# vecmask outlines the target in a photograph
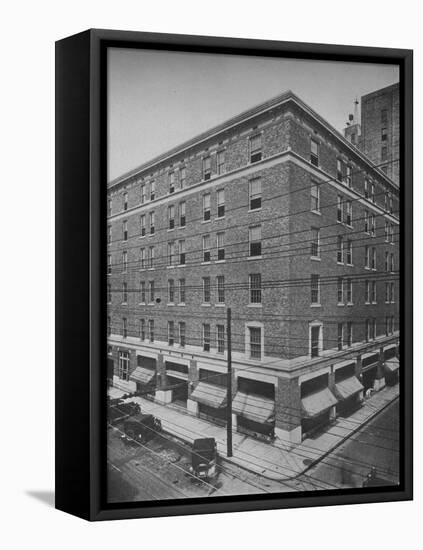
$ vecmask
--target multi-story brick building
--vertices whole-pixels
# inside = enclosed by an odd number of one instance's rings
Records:
[[[227,373],[226,310],[232,309],[233,423],[235,429],[295,443],[317,427],[358,405],[368,388],[380,389],[397,368],[398,324],[398,187],[323,119],[290,91],[231,119],[109,183],[108,190],[108,352],[114,371],[113,383],[121,389],[149,394],[152,398],[219,423],[225,422]]]

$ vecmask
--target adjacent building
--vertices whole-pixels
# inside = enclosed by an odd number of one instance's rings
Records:
[[[137,391],[150,398],[223,425],[226,417],[227,357],[226,309],[232,310],[233,428],[258,437],[296,443],[317,429],[358,406],[367,390],[382,388],[386,382],[395,384],[398,365],[398,289],[399,195],[397,185],[355,147],[291,91],[236,116],[108,184],[107,298],[108,302],[108,359],[113,371],[113,384],[125,391]]]

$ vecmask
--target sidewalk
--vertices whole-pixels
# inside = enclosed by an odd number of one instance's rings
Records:
[[[212,437],[216,439],[219,455],[225,460],[269,479],[279,481],[294,479],[307,470],[317,462],[321,460],[396,398],[399,394],[399,386],[386,387],[365,401],[361,408],[346,418],[338,418],[335,423],[328,427],[328,431],[321,434],[312,439],[306,439],[301,444],[293,446],[278,439],[272,444],[259,441],[254,438],[233,431],[233,457],[227,458],[226,453],[226,428],[211,423],[193,416],[174,406],[163,405],[138,397],[127,399],[140,403],[143,412],[152,414],[161,420],[163,430],[189,443],[197,438]],[[118,396],[115,390],[113,395]]]

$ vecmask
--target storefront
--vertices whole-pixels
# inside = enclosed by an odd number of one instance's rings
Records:
[[[156,359],[139,355],[137,355],[137,366],[128,379],[136,383],[136,391],[142,394],[148,395],[154,393],[156,382]]]
[[[301,385],[301,411],[297,411],[302,417],[301,421],[302,437],[309,437],[319,431],[330,423],[331,419],[331,410],[337,405],[338,401],[328,387],[329,379],[328,372],[305,381]]]
[[[355,375],[355,362],[335,369],[335,396],[338,400],[336,411],[337,415],[345,416],[349,415],[361,406],[364,387]]]
[[[199,417],[213,422],[220,425],[224,425],[226,423],[227,411],[227,391],[226,387],[214,384],[203,382],[200,380],[190,395],[190,399],[198,403],[198,413]]]
[[[379,354],[373,352],[362,355],[362,383],[364,391],[365,392],[370,389],[375,389],[375,383],[377,379],[379,359]]]
[[[384,352],[384,368],[385,378],[386,384],[391,386],[396,384],[399,380],[399,370],[400,366],[399,359],[396,355],[396,348],[394,347],[389,349]]]
[[[172,394],[172,402],[185,408],[187,406],[188,392],[188,365],[169,361],[165,361],[166,377],[166,390],[171,390]]]

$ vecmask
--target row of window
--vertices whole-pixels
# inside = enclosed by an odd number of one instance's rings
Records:
[[[337,301],[338,305],[353,305],[353,282],[351,278],[337,277]],[[310,297],[311,305],[321,305],[320,279],[320,275],[316,274],[311,274],[310,279]],[[378,282],[366,280],[365,283],[365,304],[373,304],[377,303],[376,290]],[[385,283],[385,303],[394,303],[395,299],[395,283],[390,281]]]

